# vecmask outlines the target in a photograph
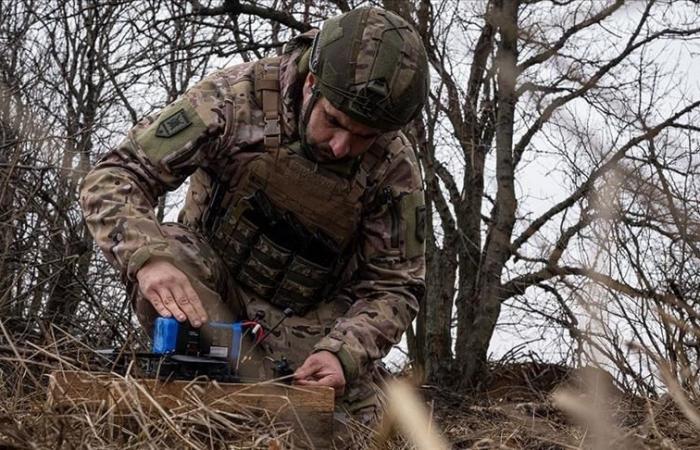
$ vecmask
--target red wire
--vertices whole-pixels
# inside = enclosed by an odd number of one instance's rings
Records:
[[[265,334],[264,328],[259,322],[253,321],[244,321],[240,323],[244,326],[253,328],[257,326],[261,326],[257,334],[256,332],[256,343],[259,343],[263,338]]]

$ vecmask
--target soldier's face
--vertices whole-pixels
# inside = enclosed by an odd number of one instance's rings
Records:
[[[306,130],[306,141],[311,145],[316,157],[320,161],[331,161],[354,158],[366,152],[381,134],[381,130],[369,127],[354,120],[341,111],[337,109],[326,99],[321,97],[315,104],[309,118]],[[304,110],[311,96],[311,89],[315,81],[313,74],[309,74],[304,85],[303,94]]]

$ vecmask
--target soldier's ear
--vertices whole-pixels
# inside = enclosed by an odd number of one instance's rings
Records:
[[[309,72],[306,77],[304,83],[304,95],[306,96],[311,95],[312,89],[315,84],[316,80],[315,76],[313,73]]]

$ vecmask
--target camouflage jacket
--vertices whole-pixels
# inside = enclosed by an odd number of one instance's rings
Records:
[[[212,178],[226,178],[234,190],[243,168],[252,155],[265,151],[263,144],[264,116],[251,85],[256,64],[264,64],[265,60],[235,66],[215,72],[187,91],[182,97],[159,113],[145,118],[132,128],[123,142],[104,156],[87,176],[82,185],[80,200],[86,222],[98,245],[110,261],[119,268],[126,279],[134,281],[136,272],[152,257],[172,258],[165,237],[153,211],[159,197],[167,191],[175,189],[191,176],[191,185],[179,221],[195,230],[200,230],[212,195]],[[340,359],[349,382],[364,373],[396,344],[417,313],[424,290],[425,261],[422,240],[419,253],[407,254],[408,241],[415,240],[415,236],[402,236],[400,240],[392,239],[392,222],[398,219],[387,205],[377,202],[378,196],[388,188],[397,195],[411,194],[423,188],[414,151],[406,137],[398,131],[384,134],[363,157],[376,159],[377,170],[368,174],[367,190],[363,198],[363,219],[358,231],[358,245],[336,295],[348,296],[351,306],[335,323],[330,332],[319,340],[313,349],[333,351]],[[311,34],[305,34],[285,46],[280,65],[280,123],[283,143],[297,141],[297,110],[304,73],[303,69]],[[184,108],[191,122],[189,130],[159,139],[158,121]],[[399,217],[401,221],[417,212],[411,209]]]

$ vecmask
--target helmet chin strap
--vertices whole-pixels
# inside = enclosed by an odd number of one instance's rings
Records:
[[[308,103],[302,112],[302,119],[298,123],[298,131],[300,138],[301,149],[306,157],[312,161],[318,162],[307,139],[307,127],[310,117],[312,111],[320,96],[320,92],[316,84],[314,84]]]

